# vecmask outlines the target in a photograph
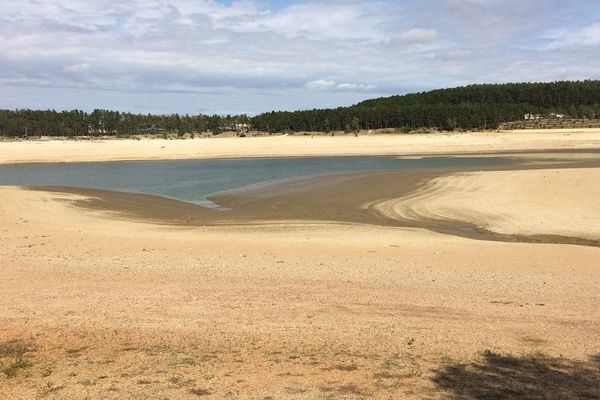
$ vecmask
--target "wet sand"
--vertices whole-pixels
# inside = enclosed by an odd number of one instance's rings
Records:
[[[227,209],[222,212],[162,197],[84,188],[56,187],[38,187],[29,189],[78,194],[85,198],[74,203],[81,207],[112,212],[123,217],[181,226],[264,224],[305,221],[376,225],[424,229],[473,239],[516,242],[575,244],[600,247],[600,230],[596,224],[599,213],[593,199],[597,198],[596,187],[590,184],[600,177],[600,160],[578,159],[576,154],[571,161],[564,158],[546,159],[536,154],[521,155],[525,161],[511,166],[497,166],[481,171],[473,168],[370,172],[337,174],[291,179],[280,182],[255,185],[211,196],[210,200]],[[535,208],[558,213],[554,218],[558,223],[543,225],[544,213],[538,213],[537,226],[526,229],[503,229],[493,225],[494,214],[488,208],[495,196],[500,202],[495,211],[496,221],[501,211],[512,208],[511,201],[526,203],[528,196],[532,198],[517,220],[526,221]],[[475,195],[477,188],[471,187],[461,191],[458,185],[446,190],[434,189],[444,180],[457,179],[456,176],[475,176],[481,181],[475,186],[482,187],[482,182],[496,183],[496,189]],[[565,192],[571,179],[579,194],[569,194],[560,202],[543,207],[544,192],[539,186],[530,193],[525,190],[536,181]],[[540,171],[539,176],[521,184],[514,177],[523,175],[523,171]],[[429,210],[434,200],[439,208],[449,206],[449,196],[457,197],[452,211]],[[582,179],[576,180],[576,169],[582,169],[591,173]],[[571,199],[580,199],[583,204],[590,203],[591,209],[581,208],[582,204],[570,204]],[[552,182],[546,175],[560,173],[561,182]],[[468,208],[466,198],[481,203]],[[498,185],[509,191],[500,195]],[[577,212],[583,215],[578,219],[572,216]],[[543,198],[533,198],[534,194],[540,194]],[[569,221],[572,229],[564,229]],[[581,228],[585,218],[586,229]]]

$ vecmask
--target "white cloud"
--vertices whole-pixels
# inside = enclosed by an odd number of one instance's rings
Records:
[[[286,37],[305,37],[318,40],[327,39],[345,39],[380,40],[387,37],[385,30],[379,28],[381,23],[391,18],[383,12],[378,13],[377,10],[386,11],[391,11],[398,6],[385,5],[381,1],[371,1],[361,2],[342,2],[338,1],[324,2],[311,1],[294,4],[277,13],[257,13],[249,17],[235,20],[227,19],[219,21],[219,27],[241,32],[275,32]]]
[[[595,23],[593,24],[578,30],[568,30],[564,29],[552,32],[547,36],[552,40],[548,47],[554,49],[568,47],[591,46],[596,46],[600,45],[600,23]]]
[[[372,85],[361,83],[341,83],[336,86],[336,89],[341,90],[367,90],[372,89],[375,87]]]
[[[309,89],[319,90],[323,90],[332,89],[336,87],[336,82],[332,81],[324,80],[317,80],[306,83],[305,87]]]
[[[79,64],[76,64],[70,65],[64,68],[64,71],[69,72],[82,72],[90,69],[91,65],[87,63],[83,63]]]
[[[287,6],[272,10],[266,0],[247,0],[228,2],[208,0],[0,0],[0,91],[10,95],[0,97],[0,107],[32,107],[36,98],[47,108],[70,90],[81,90],[68,108],[95,108],[103,100],[113,109],[122,104],[127,108],[143,112],[150,92],[160,99],[169,94],[169,102],[162,107],[188,112],[202,108],[225,113],[247,111],[239,93],[244,92],[254,112],[280,108],[316,107],[349,104],[362,98],[476,82],[579,78],[600,78],[597,65],[600,60],[600,25],[596,2],[591,0],[366,0],[297,0]],[[559,27],[550,36],[546,32],[550,22]],[[543,68],[531,60],[545,60]]]
[[[305,87],[312,90],[329,90],[352,91],[357,91],[373,89],[376,86],[362,83],[338,83],[334,81],[326,80],[317,80],[315,81],[311,81],[305,84]]]
[[[395,40],[396,41],[401,43],[412,44],[428,44],[436,41],[439,37],[439,33],[435,30],[431,29],[416,28],[401,33]]]

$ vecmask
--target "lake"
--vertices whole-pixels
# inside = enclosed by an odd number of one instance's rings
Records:
[[[31,186],[65,186],[95,188],[157,195],[206,206],[213,204],[206,199],[209,195],[246,186],[272,181],[313,175],[352,172],[444,168],[488,168],[515,164],[520,161],[507,157],[431,157],[408,159],[385,157],[319,157],[317,158],[273,158],[161,161],[83,163],[31,164],[0,165],[0,185]]]

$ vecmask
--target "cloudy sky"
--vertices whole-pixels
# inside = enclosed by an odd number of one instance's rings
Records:
[[[289,110],[347,105],[369,98],[472,83],[522,81],[542,81],[600,78],[600,7],[597,0],[271,0],[0,0],[0,108],[108,109],[148,113],[256,113],[272,110]]]

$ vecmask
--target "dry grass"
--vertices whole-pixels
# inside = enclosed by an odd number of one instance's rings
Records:
[[[20,341],[11,341],[0,344],[0,372],[8,378],[14,378],[20,371],[31,367],[31,362],[25,358],[25,355],[32,350],[27,345]]]
[[[194,389],[190,389],[190,393],[191,393],[197,396],[206,396],[211,394],[212,392],[209,390],[202,388],[192,388]]]

